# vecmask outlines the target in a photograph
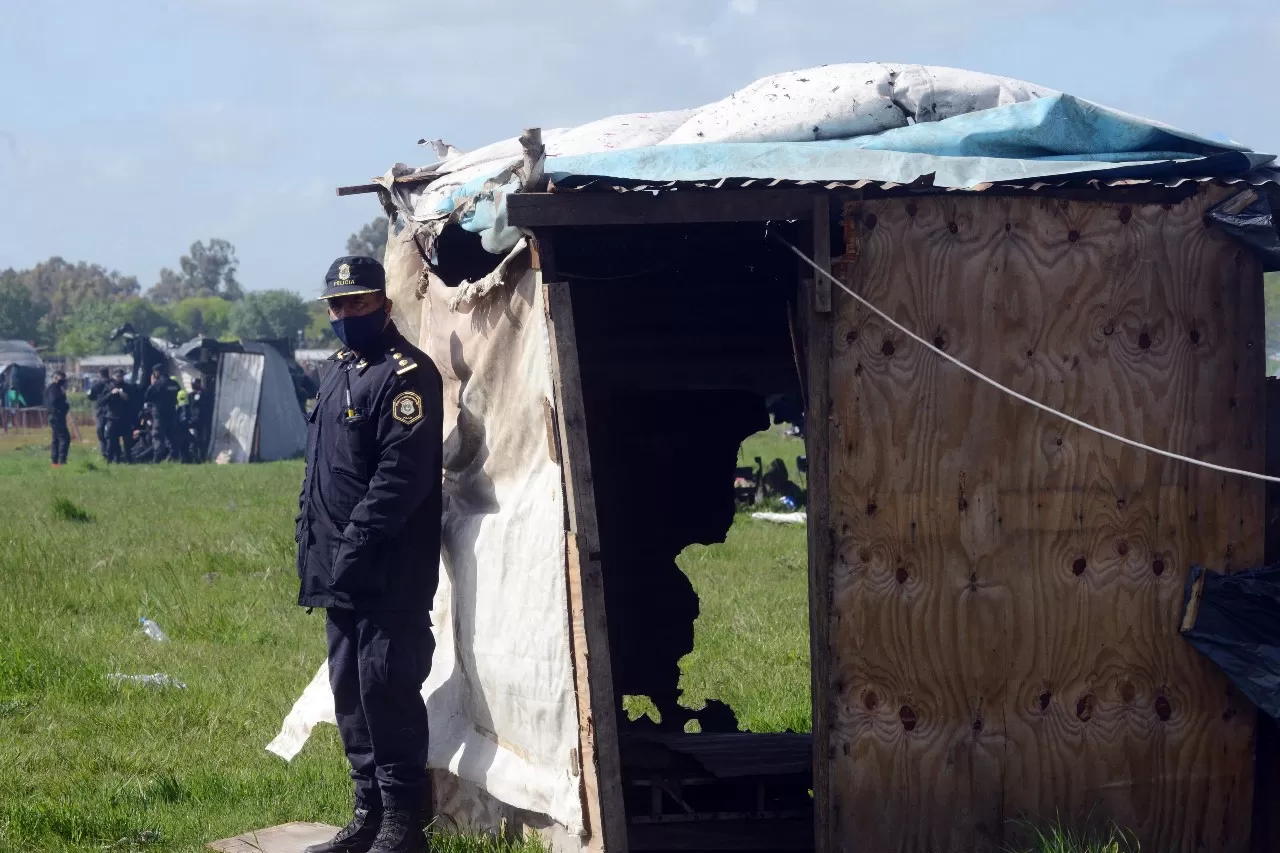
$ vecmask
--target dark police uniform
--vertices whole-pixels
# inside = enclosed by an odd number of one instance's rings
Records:
[[[67,422],[69,404],[65,390],[60,383],[54,382],[47,387],[45,393],[45,401],[51,433],[51,461],[54,466],[66,464],[71,438]]]
[[[184,456],[184,461],[195,463],[203,462],[207,449],[207,440],[204,436],[203,426],[205,414],[204,407],[203,390],[193,390],[189,393],[185,410],[185,423],[183,427],[185,433],[186,449]]]
[[[101,454],[105,460],[109,456],[108,435],[108,420],[106,395],[112,386],[109,378],[100,378],[93,382],[88,393],[88,399],[95,404],[95,428]]]
[[[176,410],[179,387],[170,377],[162,375],[147,388],[144,399],[152,408],[152,425],[151,434],[153,457],[156,464],[168,458],[173,450],[173,441],[176,419]]]
[[[429,672],[434,643],[428,616],[438,581],[441,514],[442,383],[434,364],[389,324],[359,353],[344,349],[334,354],[310,415],[305,470],[297,521],[299,605],[325,609],[330,679],[339,731],[351,766],[357,809],[390,816],[392,811],[422,816],[427,806],[427,716],[420,690]],[[384,289],[382,267],[368,258],[369,265],[353,274],[335,261],[325,297]],[[321,845],[321,850],[369,849]]]
[[[130,414],[134,410],[130,395],[136,393],[124,383],[113,379],[104,393],[104,403],[107,443],[106,461],[110,463],[125,463],[130,461],[130,451],[132,447],[132,439]]]

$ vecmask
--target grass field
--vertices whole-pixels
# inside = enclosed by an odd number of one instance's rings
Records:
[[[336,730],[322,725],[299,757],[287,765],[262,749],[323,657],[322,616],[297,609],[291,528],[302,463],[235,466],[105,468],[94,451],[77,443],[67,468],[50,470],[43,436],[0,440],[0,730],[0,850],[27,853],[71,851],[195,851],[211,840],[291,820],[346,821],[350,787]],[[756,730],[809,729],[804,528],[774,526],[740,517],[726,545],[692,548],[680,560],[703,598],[695,651],[685,661],[683,683],[689,705],[714,696],[733,704],[744,724]],[[746,456],[782,457],[793,470],[799,441],[768,434],[748,443]],[[108,674],[166,673],[188,685],[186,690],[112,684]],[[172,641],[152,642],[137,627],[142,615],[156,620]]]

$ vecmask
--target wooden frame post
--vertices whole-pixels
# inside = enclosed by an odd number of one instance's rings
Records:
[[[832,300],[830,282],[806,264],[801,270],[802,306],[807,374],[807,405],[804,428],[808,469],[808,548],[813,755],[814,827],[815,853],[823,853],[835,849],[831,837],[831,769],[829,709],[832,689],[830,675],[831,586],[833,547],[830,520],[830,464],[829,441],[831,410],[829,377],[832,342]],[[801,232],[802,247],[822,270],[831,270],[830,197],[824,194],[814,197],[809,233]]]
[[[628,846],[616,717],[595,501],[578,355],[569,284],[555,279],[552,236],[544,231],[536,235],[535,251],[548,323],[554,396],[554,411],[566,501],[566,568],[570,610],[571,637],[579,715],[579,734],[584,820],[590,834],[584,849],[597,853],[627,853]]]

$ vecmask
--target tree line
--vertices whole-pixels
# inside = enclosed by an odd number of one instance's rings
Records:
[[[48,353],[71,357],[123,351],[124,341],[109,341],[113,329],[129,322],[136,332],[182,342],[198,336],[222,339],[287,339],[306,347],[337,347],[322,304],[286,289],[245,291],[239,279],[239,263],[232,243],[218,238],[193,243],[174,268],[162,268],[155,283],[144,292],[138,279],[96,264],[53,257],[28,269],[0,269],[0,340],[27,340]],[[347,239],[347,252],[382,258],[386,239],[386,218],[378,218]]]

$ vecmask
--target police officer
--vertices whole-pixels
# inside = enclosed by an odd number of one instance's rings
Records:
[[[108,459],[108,425],[106,396],[111,387],[110,374],[108,368],[104,367],[99,370],[98,377],[91,385],[88,394],[88,399],[95,404],[95,428],[101,454],[104,459]]]
[[[60,370],[53,373],[53,381],[45,390],[45,404],[52,435],[51,446],[51,463],[53,467],[60,467],[66,464],[71,438],[67,423],[67,416],[70,409],[66,393],[66,374]]]
[[[104,393],[104,402],[107,443],[106,462],[111,463],[126,463],[131,461],[130,454],[132,446],[131,422],[130,413],[134,410],[129,391],[126,387],[123,370],[116,370],[112,376],[110,384]]]
[[[204,428],[206,402],[204,398],[203,380],[197,377],[192,380],[192,389],[188,396],[186,408],[186,431],[189,437],[187,441],[188,455],[184,461],[195,463],[203,462],[208,443],[207,434]]]
[[[338,258],[327,272],[323,295],[334,332],[345,347],[334,354],[309,418],[307,461],[297,520],[299,605],[325,609],[330,680],[338,725],[355,786],[355,812],[351,822],[329,842],[307,848],[307,853],[424,853],[429,797],[426,772],[427,716],[420,690],[428,674],[434,645],[428,614],[438,580],[441,510],[442,382],[435,365],[405,339],[391,321],[383,266],[371,257]]]
[[[172,451],[172,439],[175,431],[176,415],[179,387],[173,379],[165,375],[163,365],[156,365],[151,372],[151,383],[146,392],[144,399],[152,407],[152,428],[151,437],[154,462],[159,463],[168,458]]]

